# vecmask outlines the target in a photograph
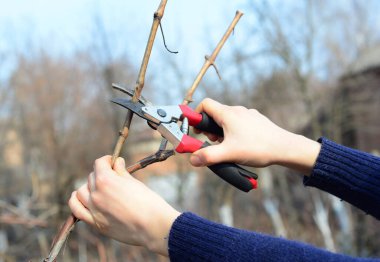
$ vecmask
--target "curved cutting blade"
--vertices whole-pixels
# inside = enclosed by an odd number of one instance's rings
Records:
[[[129,99],[115,98],[110,101],[125,108],[130,110],[134,113],[138,115],[140,117],[144,119],[149,120],[144,114],[144,113],[141,108],[145,106],[143,103],[139,102],[135,103],[133,102]]]
[[[113,88],[126,94],[131,97],[133,97],[135,91],[131,89],[127,88],[125,88],[117,84],[113,83],[112,86]],[[138,101],[146,106],[151,106],[152,104],[151,102],[146,99],[141,95],[140,96]]]

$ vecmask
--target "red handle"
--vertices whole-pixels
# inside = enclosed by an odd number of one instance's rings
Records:
[[[198,150],[203,147],[203,142],[199,140],[187,135],[183,135],[183,136],[180,143],[176,148],[176,152],[181,153],[192,153]]]
[[[217,135],[220,137],[224,136],[223,130],[214,120],[214,119],[207,115],[205,112],[199,113],[196,112],[189,107],[185,105],[180,105],[180,108],[182,112],[183,117],[185,117],[188,119],[190,126],[192,126],[202,131],[203,131]]]
[[[189,124],[191,126],[195,126],[199,124],[202,120],[202,116],[201,114],[194,111],[193,109],[186,105],[179,105],[180,108],[183,114],[183,118],[184,117],[188,118]]]

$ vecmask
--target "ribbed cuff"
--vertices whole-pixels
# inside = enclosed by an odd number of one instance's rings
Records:
[[[206,220],[192,213],[186,212],[178,217],[173,224],[169,236],[169,256],[171,261],[227,261],[225,255],[231,253],[237,240],[239,237],[239,233],[237,229],[232,228]]]
[[[318,141],[322,144],[320,152],[310,177],[304,177],[304,185],[315,187],[330,193],[356,206],[366,212],[380,219],[380,158],[376,157],[372,155],[337,144],[325,138],[320,138]]]

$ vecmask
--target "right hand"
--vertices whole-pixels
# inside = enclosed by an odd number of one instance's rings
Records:
[[[254,109],[250,109],[240,106],[229,106],[221,104],[211,99],[204,99],[195,110],[199,112],[204,112],[214,119],[217,124],[223,128],[224,134],[224,138],[219,138],[212,134],[205,134],[213,141],[219,140],[222,143],[201,149],[193,153],[190,159],[191,164],[195,166],[204,166],[224,162],[231,162],[256,167],[264,167],[274,164],[278,164],[296,169],[307,174],[314,164],[320,149],[320,143],[295,134],[281,128],[272,122],[266,117]]]

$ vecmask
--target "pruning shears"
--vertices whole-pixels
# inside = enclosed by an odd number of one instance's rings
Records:
[[[205,113],[196,113],[193,109],[186,105],[176,105],[154,106],[148,101],[142,98],[136,103],[128,99],[115,98],[112,102],[130,110],[147,121],[149,126],[157,131],[167,140],[172,144],[176,152],[181,153],[192,153],[202,148],[210,146],[210,143],[201,141],[188,135],[188,131],[189,125],[203,131],[215,134],[219,136],[223,136],[223,129],[215,123],[215,121]],[[241,190],[247,192],[257,187],[257,175],[241,167],[234,163],[220,163],[208,166],[208,168],[221,178],[232,185]],[[181,128],[177,123],[182,122]]]

